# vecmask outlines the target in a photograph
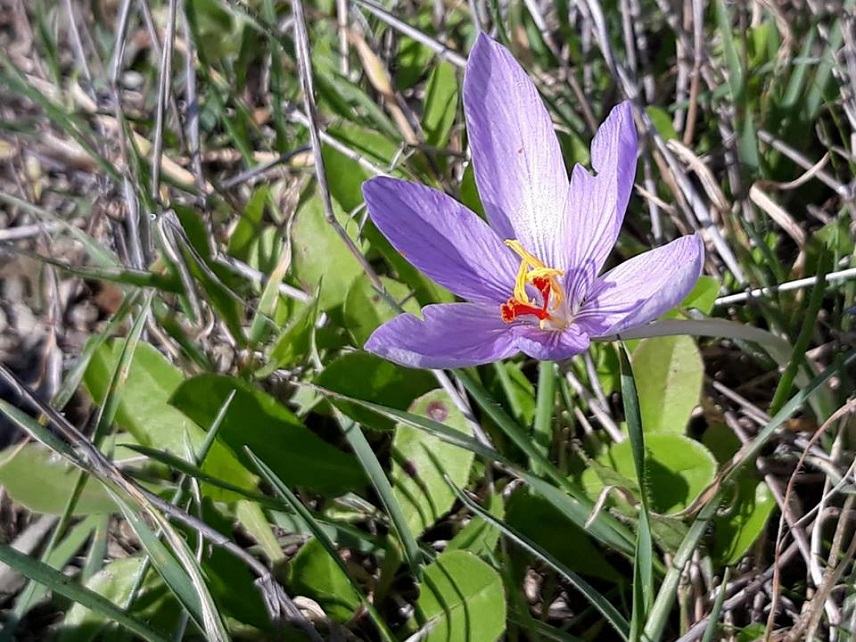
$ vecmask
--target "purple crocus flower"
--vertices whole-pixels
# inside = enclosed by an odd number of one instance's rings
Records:
[[[523,353],[539,360],[563,360],[586,350],[592,339],[604,338],[651,321],[679,303],[695,284],[703,265],[703,245],[699,236],[686,236],[635,257],[598,277],[617,239],[634,181],[638,140],[629,103],[616,105],[596,134],[591,147],[592,174],[577,164],[569,181],[551,119],[530,79],[505,48],[481,34],[468,59],[464,83],[464,107],[477,185],[488,219],[488,223],[446,194],[422,185],[383,176],[365,182],[363,191],[371,219],[391,243],[411,264],[467,302],[425,306],[420,317],[403,313],[375,330],[364,349],[408,367],[451,368],[479,365]]]

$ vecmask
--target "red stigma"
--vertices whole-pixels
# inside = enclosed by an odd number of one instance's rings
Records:
[[[535,277],[532,282],[541,295],[542,297],[542,310],[546,311],[547,307],[548,307],[551,290],[551,286],[549,278],[545,277]]]
[[[550,318],[550,314],[546,311],[546,300],[543,308],[539,308],[531,305],[520,302],[510,297],[508,301],[500,306],[501,319],[505,322],[510,323],[519,316],[524,315],[532,315],[540,320],[544,320]]]

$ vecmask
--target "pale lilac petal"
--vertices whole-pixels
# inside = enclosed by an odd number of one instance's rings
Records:
[[[609,336],[653,320],[674,307],[691,291],[702,271],[704,255],[704,245],[699,235],[688,235],[680,238],[666,245],[634,257],[611,270],[596,281],[575,320],[586,333],[593,337]]]
[[[479,194],[491,224],[503,239],[516,238],[528,250],[550,266],[563,269],[567,254],[565,203],[568,193],[568,177],[551,119],[533,83],[508,50],[482,33],[471,51],[465,73],[463,98],[467,128]]]
[[[490,227],[475,214],[446,194],[419,184],[387,177],[377,177],[363,183],[363,191],[371,219],[393,246],[412,264],[428,276],[460,297],[475,302],[501,304],[511,295],[519,261]]]
[[[518,352],[510,326],[501,321],[497,307],[466,303],[427,305],[422,311],[424,320],[410,314],[402,314],[378,328],[365,344],[364,349],[404,366],[423,368],[453,368],[474,366],[501,360]]]
[[[539,360],[560,361],[567,359],[586,350],[590,343],[588,336],[582,332],[579,327],[572,325],[567,329],[563,331],[547,331],[541,330],[536,326],[514,326],[514,332],[516,336],[515,344],[519,350],[531,357]]]
[[[567,225],[572,232],[569,247],[569,269],[566,278],[570,300],[578,302],[584,298],[615,244],[618,237],[634,182],[637,151],[637,137],[630,102],[623,102],[613,108],[606,121],[600,127],[591,145],[591,161],[595,176],[578,164],[573,169],[568,204]]]

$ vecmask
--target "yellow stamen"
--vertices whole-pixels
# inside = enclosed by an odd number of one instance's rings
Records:
[[[515,281],[514,294],[515,299],[521,302],[529,303],[529,299],[525,288],[527,281],[527,265],[525,261],[521,261]]]
[[[547,267],[543,262],[523,247],[517,239],[508,239],[503,242],[522,259],[515,281],[514,298],[521,302],[529,303],[529,299],[525,289],[526,283],[532,283],[535,278],[548,278],[554,305],[560,305],[564,300],[563,290],[557,279],[565,273],[561,270]]]
[[[520,242],[515,239],[508,239],[503,242],[513,251],[520,256],[522,260],[534,268],[542,268],[546,267],[543,262],[536,257],[524,248]]]

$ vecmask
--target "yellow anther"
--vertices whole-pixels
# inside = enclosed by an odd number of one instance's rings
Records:
[[[529,303],[529,299],[526,292],[527,274],[528,269],[525,261],[521,261],[516,277],[514,291],[514,298],[520,302]]]
[[[508,239],[503,242],[513,251],[520,256],[523,262],[528,264],[531,268],[545,268],[544,263],[524,248],[520,242],[514,239]]]
[[[526,290],[526,284],[531,284],[537,278],[545,278],[549,280],[553,305],[560,305],[564,300],[563,290],[557,279],[565,273],[561,270],[548,267],[540,259],[524,248],[517,239],[508,239],[503,242],[522,259],[515,281],[514,298],[519,302],[530,303]]]

